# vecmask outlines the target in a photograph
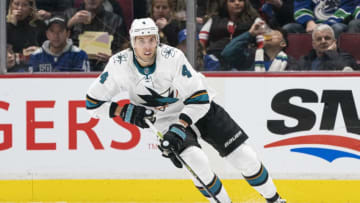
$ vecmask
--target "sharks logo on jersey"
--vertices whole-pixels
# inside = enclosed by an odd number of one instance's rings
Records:
[[[153,107],[157,108],[159,110],[164,111],[167,106],[176,102],[180,99],[177,98],[177,91],[175,90],[171,90],[171,88],[167,89],[165,92],[161,93],[160,94],[153,90],[153,89],[146,87],[146,89],[151,93],[148,95],[137,95],[145,101],[145,103],[141,103],[146,106]]]
[[[125,53],[126,54],[121,54],[116,57],[114,61],[116,63],[122,64],[120,63],[127,61],[128,57],[129,56]]]

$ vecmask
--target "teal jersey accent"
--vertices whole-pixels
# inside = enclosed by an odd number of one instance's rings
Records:
[[[135,55],[134,54],[133,60],[136,67],[139,72],[147,77],[151,74],[155,72],[156,66],[156,60],[151,66],[143,67],[140,65],[136,59]]]

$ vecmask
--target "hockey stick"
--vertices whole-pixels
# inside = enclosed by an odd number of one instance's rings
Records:
[[[185,161],[173,148],[170,148],[171,153],[173,153],[176,157],[185,167],[191,174],[202,186],[205,190],[217,203],[221,203],[213,193],[211,193],[209,189],[205,184],[195,172]],[[159,131],[156,128],[149,119],[145,119],[145,121],[150,128],[156,135],[159,141],[163,140],[163,134]]]

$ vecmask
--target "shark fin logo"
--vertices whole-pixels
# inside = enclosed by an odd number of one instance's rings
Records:
[[[159,107],[166,106],[169,104],[171,104],[177,102],[179,99],[176,98],[177,95],[175,95],[175,90],[171,90],[170,88],[164,92],[165,93],[160,94],[153,90],[147,87],[145,88],[152,94],[148,95],[138,95],[139,97],[143,99],[146,103],[143,103],[143,105],[151,107]],[[161,96],[164,95],[166,96]]]

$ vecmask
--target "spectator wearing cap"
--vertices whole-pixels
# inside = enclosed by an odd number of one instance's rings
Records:
[[[181,50],[186,56],[187,54],[187,48],[186,43],[187,33],[186,29],[183,29],[179,31],[178,36],[178,43],[177,48]],[[203,69],[203,64],[204,64],[203,60],[204,56],[204,52],[200,49],[202,49],[202,45],[201,47],[198,37],[197,40],[197,52],[196,65],[195,69],[198,71],[202,71]]]
[[[37,49],[30,57],[29,66],[29,70],[35,72],[85,72],[89,71],[89,63],[87,54],[72,43],[72,40],[69,39],[70,31],[68,30],[66,22],[64,18],[56,16],[48,20],[47,25],[46,35],[48,40],[43,43],[41,48]]]

